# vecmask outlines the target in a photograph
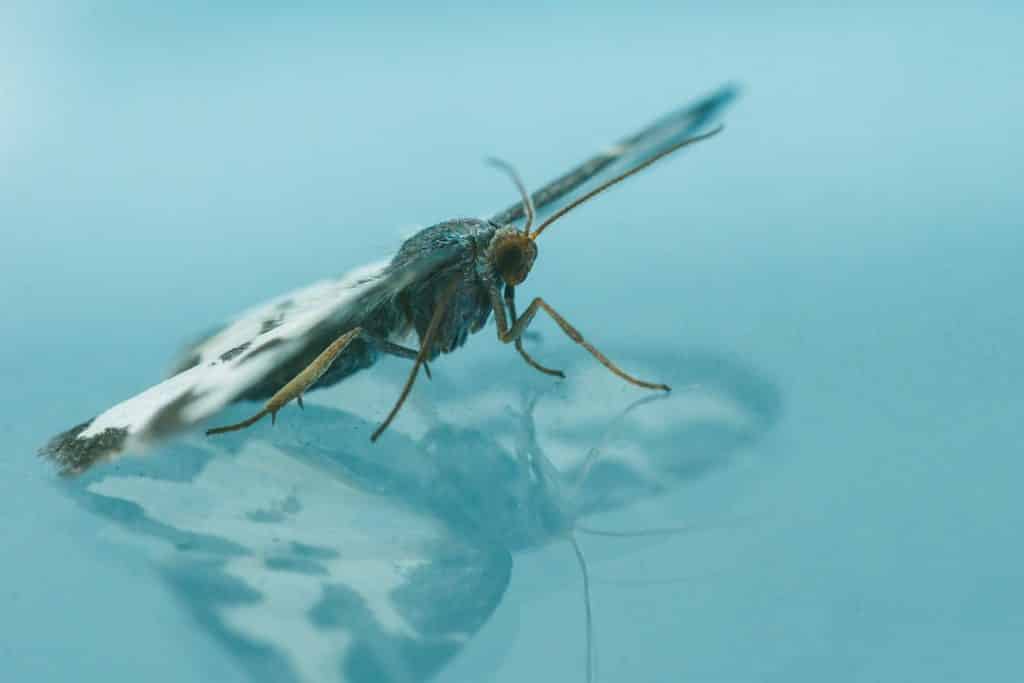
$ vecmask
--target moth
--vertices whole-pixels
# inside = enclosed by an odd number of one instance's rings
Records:
[[[733,89],[726,87],[694,104],[667,115],[529,195],[517,173],[506,162],[493,161],[513,179],[522,200],[489,219],[459,218],[425,228],[404,242],[391,260],[361,267],[338,279],[323,281],[257,306],[190,348],[169,379],[52,438],[39,452],[53,461],[63,474],[78,474],[99,461],[146,446],[196,426],[239,400],[265,400],[264,408],[236,423],[207,430],[210,435],[246,428],[269,415],[273,423],[282,407],[295,400],[301,408],[305,392],[335,384],[374,364],[383,353],[411,360],[413,366],[394,406],[370,438],[375,441],[398,414],[422,367],[429,377],[429,361],[460,348],[494,316],[499,341],[512,344],[528,364],[545,375],[563,376],[562,371],[542,365],[525,350],[521,338],[539,311],[548,314],[566,334],[618,377],[641,388],[668,391],[669,385],[640,379],[624,370],[593,346],[549,302],[538,296],[517,316],[514,290],[526,280],[538,255],[537,239],[557,220],[612,186],[678,150],[714,135],[719,129],[703,132],[733,97]],[[411,349],[406,340],[414,333],[419,343]]]
[[[616,535],[673,533],[679,528],[627,529],[614,513],[628,505],[675,491],[748,456],[782,414],[781,392],[774,383],[741,362],[720,353],[649,347],[621,355],[640,371],[662,368],[681,391],[640,398],[616,390],[618,379],[566,349],[548,354],[573,373],[573,383],[551,385],[543,376],[528,373],[509,382],[518,361],[497,359],[427,382],[389,435],[388,448],[370,448],[364,435],[377,418],[373,405],[355,395],[385,395],[404,379],[395,373],[364,373],[309,404],[301,421],[265,422],[216,440],[190,435],[167,447],[166,458],[130,459],[61,482],[77,501],[107,521],[101,532],[123,552],[141,552],[203,631],[237,661],[246,680],[280,683],[414,683],[431,679],[466,680],[466,673],[448,675],[452,661],[499,609],[518,609],[505,598],[517,553],[550,545],[554,560],[578,565],[577,578],[563,589],[538,584],[536,591],[570,590],[580,610],[566,616],[555,652],[581,680],[608,679],[594,663],[591,631],[617,617],[601,609],[602,579],[644,578],[644,569],[624,578],[587,565],[584,553],[587,544],[616,544]],[[600,650],[612,661],[623,645],[602,639]],[[169,647],[180,640],[167,632]]]

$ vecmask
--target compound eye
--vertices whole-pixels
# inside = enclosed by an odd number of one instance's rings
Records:
[[[503,278],[507,281],[515,279],[520,276],[523,266],[523,256],[522,249],[517,245],[508,245],[506,248],[502,249],[497,258],[497,267]]]
[[[491,262],[498,275],[506,284],[514,286],[519,284],[525,280],[530,271],[536,256],[536,248],[528,236],[522,233],[499,235],[490,256]]]

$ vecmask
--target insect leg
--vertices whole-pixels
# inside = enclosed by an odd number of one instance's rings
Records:
[[[414,360],[418,357],[419,351],[390,342],[385,339],[371,335],[363,330],[360,336],[371,343],[380,350],[391,355]],[[423,367],[428,379],[432,379],[432,375],[428,364],[424,360]]]
[[[610,371],[631,384],[646,388],[667,391],[672,390],[668,385],[644,381],[630,375],[622,370],[592,345],[564,318],[540,297],[534,299],[521,317],[510,326],[506,322],[504,312],[497,314],[497,294],[495,291],[492,295],[492,307],[496,308],[496,322],[498,326],[498,337],[504,343],[513,342],[521,337],[539,310],[543,309],[573,341],[582,346]]]
[[[421,347],[418,353],[413,367],[398,399],[389,414],[371,436],[371,441],[375,442],[391,423],[401,408],[410,392],[418,373],[420,366],[424,364],[448,304],[455,292],[459,280],[453,279],[444,292],[436,305],[426,332],[421,341]]]
[[[227,426],[209,429],[206,434],[211,435],[240,430],[250,426],[269,414],[273,422],[276,422],[276,414],[281,408],[292,400],[296,400],[302,408],[302,394],[320,379],[336,359],[356,338],[361,337],[388,353],[409,358],[418,358],[417,352],[376,337],[364,331],[360,326],[341,335],[322,352],[304,369],[271,397],[260,411],[244,421]]]
[[[522,334],[514,340],[514,344],[516,349],[528,364],[544,374],[564,378],[565,374],[562,370],[551,369],[541,365],[527,353],[522,344]],[[508,308],[510,319],[513,325],[517,322],[517,317],[514,299],[514,286],[506,285],[504,292],[504,296],[505,302]]]
[[[334,361],[353,340],[362,333],[362,328],[357,327],[343,334],[334,341],[305,368],[270,398],[261,410],[250,418],[235,424],[207,430],[206,434],[211,435],[240,430],[252,425],[266,415],[271,415],[272,422],[276,421],[276,413],[290,401],[298,398],[326,372]]]

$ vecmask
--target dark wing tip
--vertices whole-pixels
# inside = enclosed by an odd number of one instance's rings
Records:
[[[742,93],[744,88],[738,82],[730,81],[721,85],[709,98],[717,100],[724,104],[736,98]]]
[[[694,120],[698,122],[711,121],[724,108],[741,94],[742,88],[736,83],[730,82],[721,86],[715,91],[698,102],[691,107],[690,113]]]
[[[62,476],[72,476],[80,474],[97,462],[122,450],[128,435],[127,429],[111,427],[96,435],[85,437],[80,436],[94,421],[89,420],[51,438],[49,442],[38,451],[38,455],[53,462]]]

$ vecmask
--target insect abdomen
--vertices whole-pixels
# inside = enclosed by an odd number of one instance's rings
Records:
[[[323,344],[310,344],[305,351],[290,361],[278,367],[258,384],[241,396],[239,400],[265,400],[270,398],[313,361],[321,350],[327,347],[339,335],[324,335]],[[326,387],[337,383],[361,370],[371,367],[376,361],[379,354],[373,346],[362,339],[355,339],[339,354],[330,367],[310,389]]]

